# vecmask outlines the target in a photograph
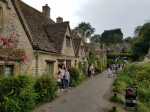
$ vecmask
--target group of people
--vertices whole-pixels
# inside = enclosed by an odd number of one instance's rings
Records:
[[[122,69],[123,69],[126,64],[126,61],[124,61],[121,65],[119,64],[115,64],[111,66],[108,66],[108,77],[111,77],[113,74],[113,77],[116,77],[116,71]]]
[[[113,74],[113,77],[116,77],[116,72],[119,68],[120,70],[120,66],[116,64],[112,65],[114,66],[108,66],[108,78],[112,77]]]
[[[61,68],[59,70],[57,77],[57,84],[59,87],[59,89],[63,90],[61,91],[67,90],[65,91],[69,91],[70,75],[70,74],[67,68],[66,69],[64,64],[62,64]]]

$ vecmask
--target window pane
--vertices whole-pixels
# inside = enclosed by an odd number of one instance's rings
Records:
[[[71,66],[71,60],[66,60],[66,68],[72,67]]]
[[[14,75],[13,74],[13,66],[6,66],[5,71],[6,78],[8,76]]]
[[[66,37],[66,47],[70,47],[70,38],[68,37]]]
[[[54,63],[47,63],[46,74],[47,75],[53,76],[53,73],[54,69],[53,71],[54,67]]]

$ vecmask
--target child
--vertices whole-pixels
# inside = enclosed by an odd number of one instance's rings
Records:
[[[70,74],[67,68],[65,68],[65,80],[66,90],[69,91],[69,86],[70,78]]]
[[[61,71],[59,71],[57,77],[57,87],[58,85],[60,90],[61,87],[61,81],[60,74],[61,76]]]

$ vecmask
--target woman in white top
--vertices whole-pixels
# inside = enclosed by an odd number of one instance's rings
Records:
[[[65,83],[67,91],[69,91],[69,86],[70,78],[70,74],[67,68],[65,70]]]
[[[61,80],[61,88],[62,90],[65,89],[65,80],[64,76],[65,72],[65,65],[63,64],[60,70],[61,72],[60,78]]]

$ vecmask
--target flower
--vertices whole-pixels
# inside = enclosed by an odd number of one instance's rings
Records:
[[[23,61],[27,60],[27,56],[25,51],[23,49],[19,49],[18,46],[18,42],[19,42],[17,38],[13,38],[13,37],[11,34],[10,37],[1,37],[0,40],[2,44],[0,47],[0,52],[1,52],[0,56],[0,60],[4,60],[8,61],[12,60],[17,61],[21,61],[25,62]]]

